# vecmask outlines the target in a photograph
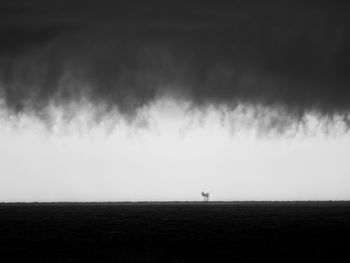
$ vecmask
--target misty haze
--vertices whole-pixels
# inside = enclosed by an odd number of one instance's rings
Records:
[[[350,228],[350,132],[350,22],[348,5],[337,1],[279,3],[275,1],[217,1],[59,0],[1,0],[0,5],[0,255],[8,263],[16,259],[49,262],[109,261],[138,262],[291,262],[345,261]]]

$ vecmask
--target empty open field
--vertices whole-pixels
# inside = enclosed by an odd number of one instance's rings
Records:
[[[315,262],[321,261],[338,262],[350,257],[350,202],[248,202],[176,203],[64,203],[0,204],[0,257],[12,263],[16,258],[24,262],[31,260],[46,262],[72,262],[76,261],[113,262]]]

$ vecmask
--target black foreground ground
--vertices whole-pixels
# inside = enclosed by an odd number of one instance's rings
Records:
[[[0,262],[6,262],[61,262],[328,262],[350,262],[350,202],[247,202],[219,203],[87,203],[25,204],[0,204]]]

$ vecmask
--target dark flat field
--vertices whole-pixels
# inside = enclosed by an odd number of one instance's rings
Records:
[[[350,256],[350,202],[234,202],[226,203],[211,203],[50,203],[20,204],[0,204],[0,262],[29,262],[171,262],[325,262],[349,262]]]

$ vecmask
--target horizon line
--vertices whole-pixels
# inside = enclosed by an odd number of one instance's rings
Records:
[[[164,201],[0,201],[0,205],[3,204],[138,204],[142,203],[153,204],[158,204],[169,203],[167,204],[176,203],[197,203],[201,204],[216,203],[297,203],[316,202],[320,203],[333,202],[350,202],[350,200],[331,200],[333,199],[325,200],[316,200],[309,199],[311,200],[243,200],[221,201]]]

